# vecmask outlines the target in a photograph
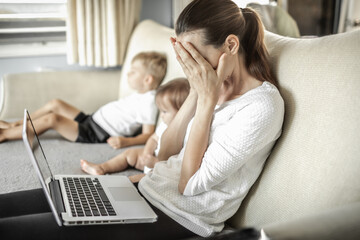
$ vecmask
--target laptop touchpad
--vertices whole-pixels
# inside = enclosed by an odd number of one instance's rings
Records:
[[[110,187],[108,188],[111,194],[116,201],[140,201],[141,199],[138,192],[133,188],[131,187]]]

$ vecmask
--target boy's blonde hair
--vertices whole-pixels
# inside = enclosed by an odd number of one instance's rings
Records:
[[[154,88],[155,88],[160,85],[165,76],[167,68],[167,59],[165,54],[160,54],[162,53],[151,51],[153,52],[143,52],[139,53],[133,58],[131,62],[137,61],[141,61],[145,68],[147,68],[147,72],[154,78]]]
[[[157,90],[156,95],[156,100],[157,102],[159,98],[162,98],[166,96],[169,100],[171,104],[175,109],[179,110],[182,105],[186,99],[188,95],[190,90],[190,86],[188,80],[185,78],[177,78],[173,80],[171,80],[165,84],[161,85]]]

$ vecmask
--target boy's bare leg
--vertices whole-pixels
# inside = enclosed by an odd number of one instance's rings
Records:
[[[78,123],[71,119],[52,113],[43,116],[37,119],[33,120],[33,123],[37,133],[39,135],[50,129],[54,129],[61,135],[68,140],[73,141],[77,140],[78,132]],[[22,125],[6,129],[0,129],[0,143],[4,141],[11,140],[17,140],[22,138]]]
[[[97,164],[89,162],[83,159],[80,160],[81,167],[83,171],[91,175],[103,175],[107,173],[119,172],[124,170],[130,166],[135,166],[138,158],[143,151],[143,148],[133,148],[125,151],[111,159],[101,164]]]
[[[11,123],[9,123],[5,121],[0,120],[0,129],[4,129],[9,128],[11,127]]]
[[[45,104],[45,105],[34,112],[30,114],[33,121],[34,120],[35,120],[50,113],[54,113],[62,116],[69,119],[73,120],[80,112],[80,110],[69,104],[59,99],[54,99]],[[9,123],[4,121],[0,121],[0,128],[5,128],[14,127],[22,125],[23,122],[24,121],[20,120],[12,123]]]

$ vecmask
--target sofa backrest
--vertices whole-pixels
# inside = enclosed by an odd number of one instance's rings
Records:
[[[183,72],[179,63],[177,62],[176,57],[171,44],[170,43],[170,37],[175,37],[174,29],[169,28],[159,24],[151,20],[146,20],[139,23],[135,29],[130,39],[124,63],[122,67],[120,84],[119,91],[119,98],[126,96],[134,92],[129,86],[127,80],[127,74],[129,70],[131,65],[131,61],[135,55],[141,52],[146,51],[157,51],[166,54],[168,66],[166,75],[162,83],[165,83],[172,79],[185,76]]]
[[[32,112],[40,108],[47,102],[55,98],[58,98],[70,103],[86,113],[93,113],[101,106],[111,101],[116,100],[118,93],[119,79],[120,71],[61,71],[33,72],[19,73],[4,75],[0,81],[0,120],[21,119],[25,108]]]
[[[294,39],[282,37],[266,32],[266,41],[274,71],[279,81],[281,93],[285,101],[285,108],[286,112],[282,135],[275,146],[266,164],[262,174],[242,204],[237,214],[229,222],[236,227],[255,226],[260,227],[269,223],[283,221],[354,202],[360,202],[360,121],[360,31],[311,39]]]

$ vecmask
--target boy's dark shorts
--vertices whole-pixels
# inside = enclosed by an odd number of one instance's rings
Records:
[[[78,136],[76,140],[76,142],[87,143],[105,143],[106,141],[110,136],[105,130],[104,130],[93,120],[91,115],[87,115],[82,112],[80,112],[76,117],[74,120],[78,122],[79,124],[78,130],[79,128]]]

